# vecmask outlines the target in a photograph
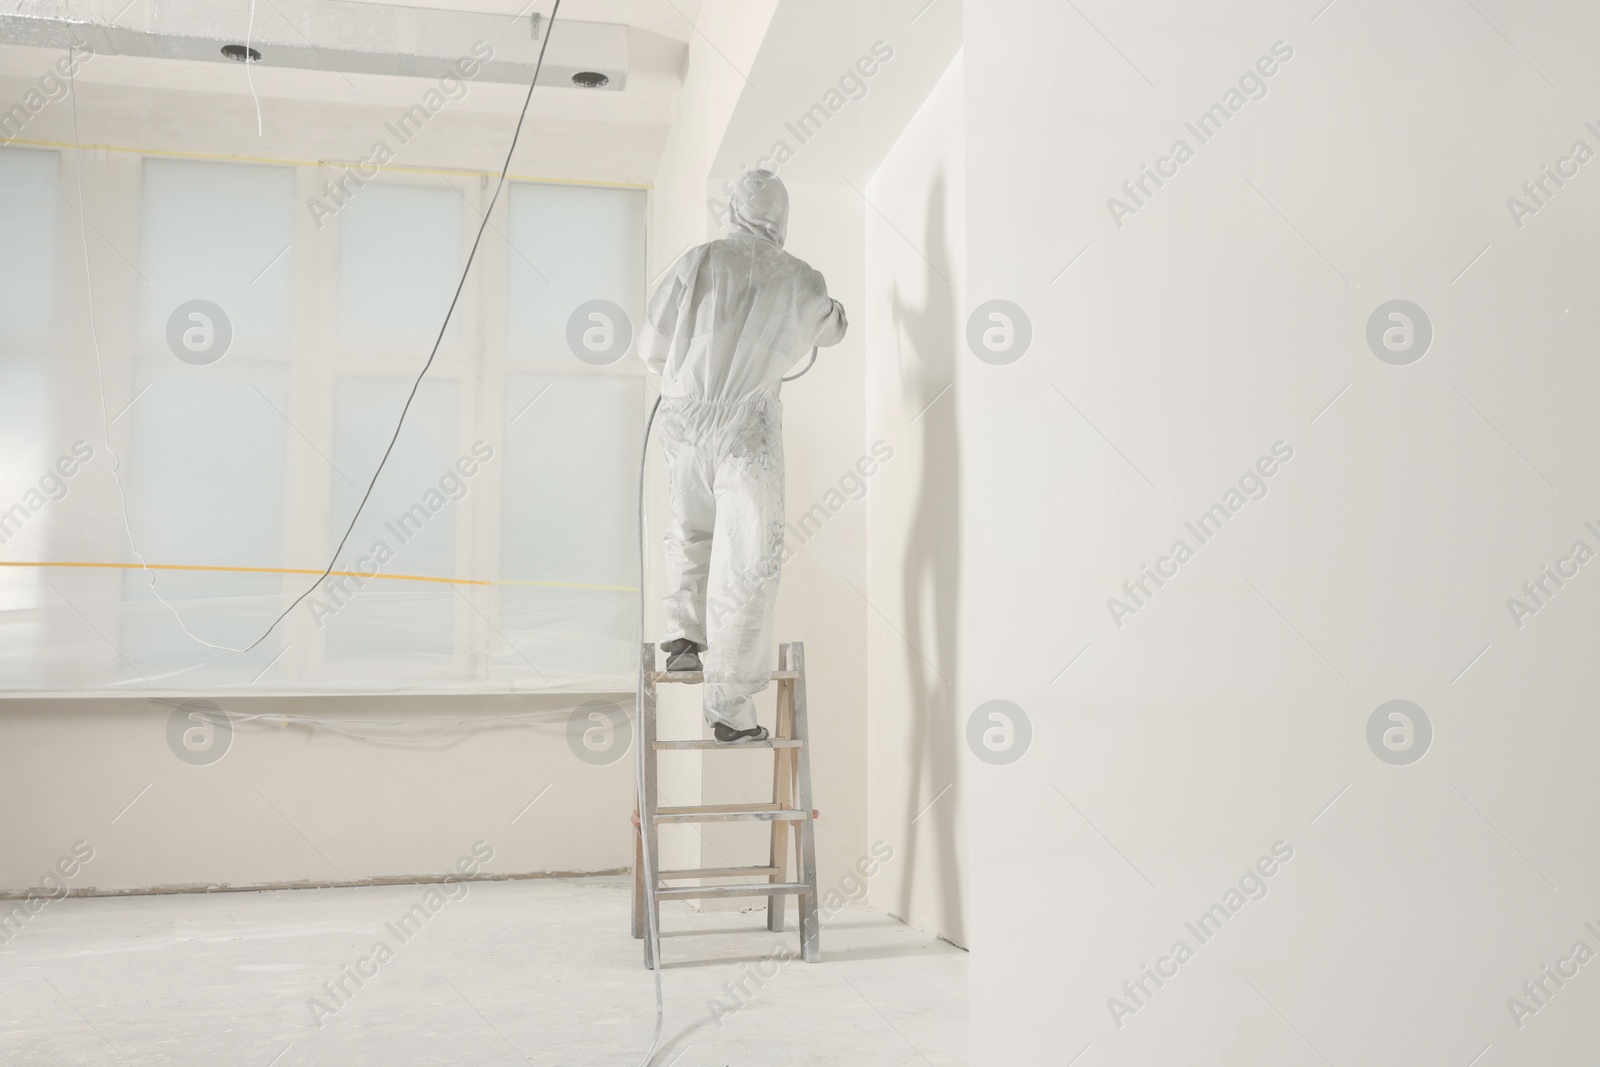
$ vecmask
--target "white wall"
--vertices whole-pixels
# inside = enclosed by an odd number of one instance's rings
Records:
[[[869,520],[870,598],[876,610],[869,619],[869,839],[889,841],[898,854],[872,889],[873,904],[964,946],[966,858],[961,716],[957,702],[959,594],[964,565],[959,532],[964,487],[958,424],[961,396],[958,351],[966,262],[963,62],[958,53],[868,184],[865,193],[877,210],[867,213],[867,302],[861,322],[871,354],[867,384],[867,440],[884,443],[893,455],[872,477],[866,501]]]
[[[8,812],[0,851],[0,892],[40,886],[42,876],[81,839],[95,856],[70,883],[74,892],[356,882],[371,879],[442,876],[480,840],[495,850],[484,872],[499,875],[614,870],[631,865],[632,756],[602,767],[583,763],[567,747],[567,715],[585,697],[382,697],[231,699],[221,702],[237,719],[226,754],[207,766],[181,761],[167,744],[172,705],[132,700],[10,700],[0,711],[0,747],[9,754],[0,783],[0,809]],[[237,720],[252,714],[314,716],[336,721],[335,727]],[[451,718],[504,718],[515,715],[524,723],[476,723],[449,728]],[[613,698],[627,708],[631,693]]]
[[[792,523],[818,504],[837,509],[824,526],[802,543],[791,533],[795,554],[784,569],[775,624],[780,640],[805,640],[808,665],[814,806],[822,813],[817,827],[819,884],[832,887],[858,861],[868,855],[867,810],[868,608],[855,590],[866,591],[866,512],[864,499],[838,503],[839,486],[865,451],[863,396],[868,350],[866,338],[852,317],[852,329],[840,345],[820,350],[815,368],[804,377],[784,387],[786,510]],[[839,186],[792,184],[788,248],[824,273],[831,293],[853,317],[864,301],[863,207],[853,192]]]
[[[1583,51],[1598,22],[1589,6],[1145,3],[1056,5],[997,0],[966,21],[969,301],[1014,300],[1033,320],[1033,346],[1018,363],[993,367],[964,352],[961,711],[1008,698],[1031,717],[1033,746],[1011,766],[972,765],[973,1042],[977,1063],[1066,1062],[1090,1045],[1084,1064],[1575,1063],[1592,1045],[1600,985],[1579,977],[1518,1028],[1506,1002],[1581,939],[1595,949],[1596,834],[1595,581],[1580,574],[1519,630],[1506,599],[1589,532],[1600,476],[1592,455],[1596,262],[1586,241],[1600,211],[1600,187],[1584,168],[1519,229],[1506,202],[1579,139],[1597,147],[1582,100],[1595,77]],[[1369,316],[1394,297],[1419,303],[1435,327],[1431,350],[1407,367],[1381,362],[1365,340]],[[1393,698],[1415,701],[1433,722],[1432,746],[1418,763],[1391,766],[1368,747],[1368,719]],[[1294,455],[1205,545],[1185,529],[1281,439]],[[1207,144],[1185,128],[1281,39],[1294,53]],[[1295,854],[1203,945],[1187,928],[1280,840]],[[1118,228],[1106,202],[1181,137],[1197,152]],[[1197,552],[1118,627],[1106,602],[1182,538]],[[1139,995],[1122,990],[1181,939],[1196,955]],[[1113,995],[1138,1010],[1114,1022]]]

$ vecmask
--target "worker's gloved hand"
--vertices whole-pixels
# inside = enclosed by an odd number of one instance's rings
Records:
[[[831,299],[831,311],[818,334],[815,344],[824,347],[832,346],[843,340],[848,328],[848,322],[844,306],[836,299]]]

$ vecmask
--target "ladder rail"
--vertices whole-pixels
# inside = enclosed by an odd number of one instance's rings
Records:
[[[658,896],[660,860],[657,809],[658,805],[658,772],[655,747],[657,721],[656,690],[653,678],[647,672],[643,694],[639,739],[644,759],[644,796],[640,799],[641,811],[640,832],[650,847],[643,853],[647,860],[643,888],[644,905],[654,923],[646,922],[647,935],[644,939],[644,959],[646,968],[653,969],[658,965],[660,918],[659,900]],[[648,672],[653,672],[656,649],[647,643],[643,646],[644,668]]]
[[[790,846],[789,822],[775,820],[771,826],[769,864],[773,869],[770,880],[774,885],[787,880]],[[775,802],[790,808],[794,807],[792,750],[783,749],[774,751],[773,768],[773,794]],[[774,732],[774,741],[793,738],[793,681],[780,682],[776,697],[777,714]],[[773,893],[768,899],[766,926],[770,932],[782,932],[785,922],[786,896]],[[779,668],[787,667],[788,645],[783,643],[779,650]]]
[[[815,826],[810,771],[810,738],[807,703],[804,646],[802,642],[792,642],[787,646],[784,667],[795,671],[796,677],[792,684],[793,725],[796,736],[807,741],[795,754],[797,764],[795,780],[797,805],[806,815],[798,824],[800,881],[810,888],[799,897],[798,906],[802,955],[806,962],[820,962],[820,929],[815,852]]]

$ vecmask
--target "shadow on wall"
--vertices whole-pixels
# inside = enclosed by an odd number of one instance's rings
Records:
[[[907,758],[910,772],[904,830],[907,842],[898,914],[910,918],[913,895],[937,901],[932,920],[938,933],[963,944],[961,855],[959,849],[959,808],[948,796],[933,802],[946,788],[957,794],[959,771],[955,670],[961,558],[959,517],[961,494],[958,431],[954,384],[958,323],[950,281],[951,255],[946,223],[948,190],[943,173],[933,176],[921,248],[925,251],[924,305],[903,301],[897,284],[891,297],[898,347],[897,356],[905,410],[915,413],[911,431],[920,433],[922,471],[903,555],[902,584],[910,724]],[[936,885],[919,888],[917,878],[924,870],[936,871]]]

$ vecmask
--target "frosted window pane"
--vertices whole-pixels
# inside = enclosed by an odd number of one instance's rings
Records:
[[[0,397],[5,406],[0,422],[0,559],[11,561],[50,560],[49,531],[52,523],[61,519],[63,505],[50,499],[73,490],[71,484],[49,474],[58,454],[51,454],[48,430],[46,364],[44,357],[7,352],[0,360]],[[0,679],[15,679],[29,673],[34,644],[40,633],[40,621],[29,612],[40,605],[38,571],[31,568],[0,567]],[[71,442],[62,442],[59,455],[68,453]]]
[[[510,358],[553,364],[577,362],[566,344],[567,321],[580,305],[596,299],[606,299],[622,307],[636,326],[641,321],[644,283],[645,194],[641,191],[523,183],[514,183],[510,189],[508,238],[509,294],[507,351]]]
[[[456,465],[465,452],[458,442],[458,386],[453,380],[423,380],[400,436],[337,565],[340,570],[371,572],[376,565],[383,574],[459,578],[456,529],[472,505],[468,497],[494,473],[494,459],[464,478]],[[413,668],[433,683],[453,664],[456,594],[446,584],[379,578],[341,583],[340,604],[324,600],[336,613],[322,619],[329,660],[386,660],[402,673]],[[338,541],[389,441],[411,383],[397,378],[340,378],[336,388],[333,461],[343,476],[335,475],[330,514],[329,551]],[[380,542],[394,557],[379,565],[372,552]]]
[[[43,500],[61,491],[55,488],[59,478],[40,484],[59,455],[69,453],[71,442],[61,442],[54,454],[49,440],[46,361],[40,357],[10,356],[0,360],[0,434],[0,559],[11,561],[49,559],[47,536],[49,521],[58,512]],[[28,569],[0,567],[0,611],[34,606],[36,574]]]
[[[551,680],[627,674],[637,627],[636,606],[637,544],[636,491],[644,382],[638,378],[512,374],[507,377],[501,565],[501,631]],[[515,656],[498,655],[497,665],[515,676],[528,674],[527,664]]]
[[[133,419],[131,441],[122,455],[129,527],[146,562],[156,564],[280,568],[284,566],[285,449],[291,429],[280,412],[289,413],[289,374],[283,365],[228,360],[206,367],[188,366],[166,355],[136,361],[133,390],[146,389],[125,417]],[[254,640],[282,609],[283,577],[276,574],[163,570],[156,573],[156,588],[175,605],[193,634],[215,644],[240,646]],[[190,640],[149,590],[149,575],[139,569],[125,572],[125,614],[120,650],[152,677],[219,655]],[[269,659],[278,635],[267,641]],[[137,563],[130,549],[124,559]]]
[[[295,182],[293,168],[203,161],[145,159],[143,169],[140,269],[147,278],[140,316],[141,335],[150,350],[166,350],[166,326],[175,309],[188,301],[203,299],[220,306],[232,324],[233,338],[225,359],[281,354],[288,346],[294,253],[291,247]]]
[[[0,149],[0,333],[10,338],[44,338],[50,331],[56,264],[55,240],[61,203],[53,185],[60,187],[58,153],[49,151],[9,148]],[[8,344],[0,357],[7,360],[18,353]]]
[[[358,345],[403,346],[424,358],[439,330],[463,267],[462,230],[464,203],[461,194],[450,188],[397,185],[367,185],[340,213],[339,333],[342,341]],[[459,307],[446,337],[459,336],[460,316],[466,309]]]

